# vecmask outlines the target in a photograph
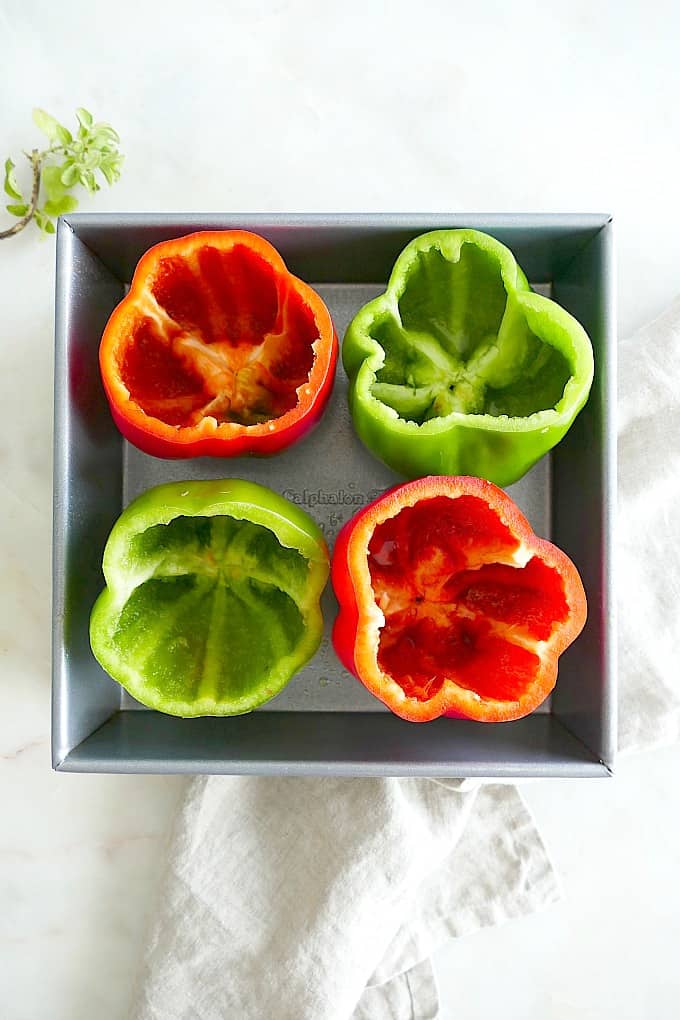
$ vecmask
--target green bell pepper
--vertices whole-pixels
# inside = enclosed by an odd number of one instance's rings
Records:
[[[169,483],[149,490],[132,502],[114,524],[103,555],[103,571],[107,585],[92,609],[89,638],[94,655],[104,669],[139,701],[154,709],[177,716],[236,715],[248,712],[274,697],[318,649],[324,627],[319,602],[329,574],[329,553],[319,528],[305,512],[271,490],[251,482],[231,479]]]
[[[593,377],[593,358],[590,340],[581,325],[557,303],[533,292],[510,250],[493,238],[476,230],[455,229],[430,232],[411,241],[396,260],[386,291],[363,307],[348,326],[342,349],[343,364],[350,380],[349,404],[356,431],[366,446],[390,467],[409,478],[430,475],[477,475],[504,487],[518,480],[535,462],[562,439],[588,397]]]

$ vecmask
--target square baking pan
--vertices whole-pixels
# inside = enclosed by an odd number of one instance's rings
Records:
[[[615,381],[616,370],[613,226],[608,215],[130,215],[71,215],[60,220],[57,235],[53,583],[53,765],[57,770],[87,772],[486,777],[590,777],[611,775],[616,740],[615,685],[615,615],[612,558],[616,479]],[[334,393],[320,426],[305,440],[274,458],[159,460],[146,456],[123,440],[112,421],[99,377],[98,346],[107,317],[124,295],[139,257],[153,244],[200,229],[238,228],[262,234],[281,252],[290,270],[316,287],[328,305],[340,338],[355,311],[384,287],[395,258],[409,240],[425,231],[446,227],[471,227],[490,233],[510,247],[536,289],[551,295],[581,321],[594,343],[595,377],[589,401],[562,442],[509,491],[539,534],[552,539],[575,561],[583,579],[590,609],[585,631],[560,659],[558,683],[548,703],[523,720],[495,725],[446,718],[418,726],[393,716],[338,664],[329,639],[336,606],[330,583],[324,595],[325,636],[316,656],[271,703],[247,716],[182,720],[142,708],[97,665],[88,643],[89,611],[103,586],[100,560],[109,531],[124,506],[140,491],[166,480],[241,476],[270,486],[305,508],[322,526],[330,545],[343,521],[399,478],[366,452],[353,431],[347,408],[345,375],[339,365]]]

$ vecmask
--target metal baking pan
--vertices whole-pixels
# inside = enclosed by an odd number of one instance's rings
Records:
[[[60,219],[57,238],[53,590],[53,767],[78,772],[477,776],[481,777],[594,776],[611,774],[615,745],[615,629],[612,564],[615,493],[615,331],[613,229],[608,215],[410,215],[192,216],[73,215]],[[182,720],[144,709],[98,667],[88,645],[89,613],[102,586],[101,559],[106,538],[121,509],[140,491],[166,480],[231,476],[249,478],[268,485],[304,507],[321,525],[331,546],[341,523],[399,478],[370,455],[354,435],[346,403],[346,380],[340,366],[332,400],[318,429],[298,445],[273,458],[161,460],[148,457],[124,441],[113,424],[99,378],[97,355],[100,337],[109,314],[124,294],[138,258],[154,243],[200,229],[243,227],[265,236],[281,252],[291,270],[314,285],[326,301],[340,336],[358,308],[383,289],[395,257],[410,239],[430,229],[465,226],[487,231],[509,246],[536,288],[553,296],[583,323],[593,342],[596,371],[590,400],[563,442],[509,490],[537,531],[563,548],[578,566],[588,595],[589,620],[579,640],[561,657],[557,687],[546,705],[522,721],[493,725],[446,719],[417,726],[393,716],[338,664],[329,639],[336,606],[330,584],[324,596],[325,636],[316,656],[271,703],[246,717]]]

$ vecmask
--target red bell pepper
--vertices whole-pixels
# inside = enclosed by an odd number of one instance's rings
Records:
[[[486,722],[506,721],[526,716],[546,698],[556,682],[558,658],[585,626],[586,596],[576,567],[558,547],[536,536],[517,506],[501,489],[477,477],[424,477],[391,489],[348,520],[338,536],[333,555],[332,581],[341,608],[333,632],[334,647],[344,666],[397,715],[414,722],[428,721],[443,715]]]
[[[101,375],[114,420],[125,438],[144,451],[160,457],[227,456],[275,453],[300,439],[320,418],[333,386],[338,344],[330,314],[317,292],[288,271],[279,253],[264,239],[245,230],[203,231],[155,245],[138,263],[129,292],[109,318],[100,346]]]

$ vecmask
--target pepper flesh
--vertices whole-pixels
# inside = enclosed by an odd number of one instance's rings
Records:
[[[586,597],[576,567],[560,549],[537,536],[510,497],[483,479],[464,477],[429,477],[395,487],[358,513],[340,531],[333,554],[332,581],[341,608],[332,632],[335,649],[345,667],[396,714],[415,723],[444,715],[494,723],[524,717],[544,701],[556,683],[558,657],[579,634],[586,620]]]
[[[122,435],[145,452],[161,457],[222,456],[275,453],[301,438],[320,418],[332,390],[337,354],[337,339],[328,310],[317,293],[287,270],[282,258],[266,240],[245,230],[203,231],[156,245],[143,256],[135,271],[129,293],[111,315],[99,346],[101,375],[114,419]]]
[[[410,241],[395,263],[386,292],[364,306],[348,326],[341,355],[350,380],[349,403],[356,431],[367,447],[395,471],[412,478],[432,474],[477,475],[504,486],[517,481],[535,462],[562,439],[588,397],[594,372],[591,343],[581,325],[558,304],[533,292],[510,250],[491,237],[475,230],[442,230],[428,233]]]
[[[266,487],[245,481],[229,480],[168,483],[147,491],[127,507],[114,526],[104,552],[103,565],[106,587],[93,607],[90,625],[90,645],[101,666],[140,702],[159,711],[178,716],[235,715],[248,712],[275,696],[318,649],[323,629],[319,600],[329,573],[329,554],[320,530],[306,513]]]

